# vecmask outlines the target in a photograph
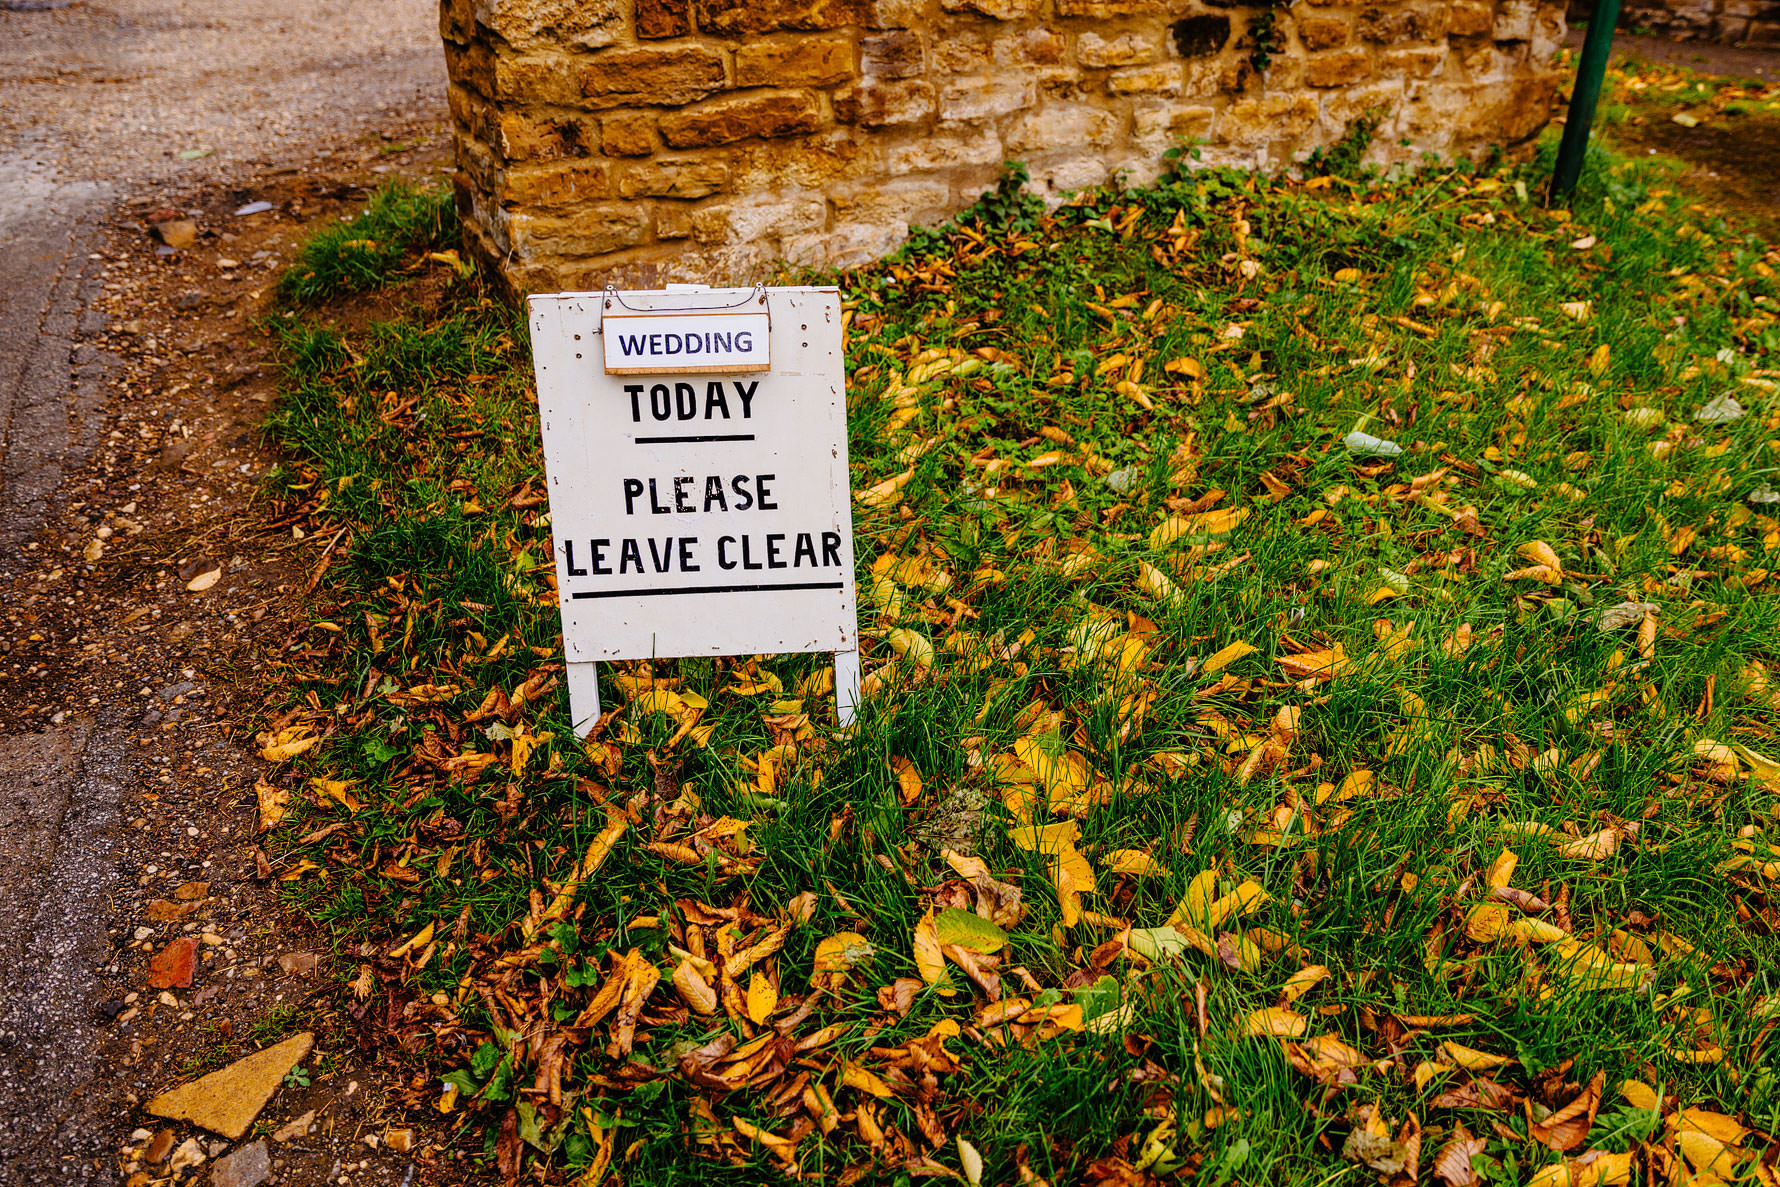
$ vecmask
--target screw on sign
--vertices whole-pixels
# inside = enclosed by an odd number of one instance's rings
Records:
[[[859,671],[840,303],[835,287],[724,289],[672,285],[667,291],[537,294],[529,302],[558,590],[574,728],[584,737],[600,716],[596,662],[632,659],[833,651],[840,720],[849,722],[858,704]]]

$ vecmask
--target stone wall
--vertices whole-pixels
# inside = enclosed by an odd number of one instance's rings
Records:
[[[1623,0],[1621,12],[1620,28],[1646,30],[1677,39],[1702,40],[1764,48],[1780,48],[1780,0]],[[1576,20],[1586,20],[1595,8],[1592,0],[1571,0],[1570,17]]]
[[[1206,162],[1275,167],[1339,138],[1352,119],[1371,110],[1386,113],[1371,150],[1376,160],[1404,160],[1426,150],[1452,155],[1527,139],[1548,121],[1559,80],[1549,64],[1565,27],[1562,0],[1415,0],[1350,4],[1329,0],[1257,5],[1218,0],[443,0],[441,16],[457,141],[459,200],[471,246],[522,291],[656,285],[664,281],[748,282],[776,261],[843,266],[878,257],[900,243],[910,223],[934,223],[974,201],[1008,160],[1023,160],[1046,196],[1096,184],[1118,172],[1138,183],[1156,176],[1165,150],[1187,137],[1203,141]]]

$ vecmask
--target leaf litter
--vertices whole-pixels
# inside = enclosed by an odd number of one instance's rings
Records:
[[[1759,1073],[1780,1008],[1768,986],[1780,874],[1772,565],[1780,524],[1744,495],[1775,465],[1776,252],[1691,208],[1660,170],[1620,164],[1574,217],[1523,202],[1521,168],[1304,182],[1208,171],[1063,207],[967,216],[849,280],[846,304],[866,706],[850,732],[833,721],[831,672],[812,656],[619,664],[604,673],[612,708],[584,743],[568,729],[521,323],[466,287],[461,306],[347,347],[337,331],[299,322],[282,329],[293,387],[272,427],[292,456],[277,511],[339,541],[326,642],[287,661],[288,703],[262,723],[259,819],[287,896],[342,931],[361,962],[345,1007],[361,1040],[426,1062],[409,1102],[458,1128],[466,1153],[509,1181],[650,1182],[692,1158],[844,1183],[912,1177],[1122,1184],[1190,1177],[1313,1180],[1344,1160],[1387,1182],[1727,1182],[1771,1168],[1775,1085]]]

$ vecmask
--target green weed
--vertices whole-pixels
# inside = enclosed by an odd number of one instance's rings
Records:
[[[461,232],[450,187],[417,187],[404,182],[389,182],[374,192],[363,211],[350,220],[329,226],[308,240],[279,284],[278,297],[289,304],[312,305],[333,298],[383,286],[393,280],[409,255],[418,251],[455,249]]]

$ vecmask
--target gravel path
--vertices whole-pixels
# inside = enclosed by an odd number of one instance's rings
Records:
[[[120,930],[113,905],[148,836],[120,825],[120,811],[148,775],[149,737],[128,737],[143,711],[134,689],[84,699],[86,708],[33,723],[16,709],[43,697],[47,676],[92,672],[93,647],[50,629],[54,586],[41,577],[50,522],[73,506],[75,479],[105,460],[107,381],[121,361],[81,341],[121,316],[95,307],[106,283],[100,254],[126,208],[142,213],[217,192],[368,138],[383,128],[443,116],[444,71],[432,0],[233,0],[225,4],[178,0],[5,0],[0,8],[0,580],[8,586],[9,638],[0,638],[0,717],[16,733],[0,733],[0,968],[0,1183],[117,1182],[116,1129],[133,1103],[99,1051],[116,973]]]

